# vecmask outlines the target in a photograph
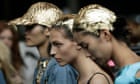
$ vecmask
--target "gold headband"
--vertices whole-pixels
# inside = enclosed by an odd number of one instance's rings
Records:
[[[48,27],[51,27],[52,25],[53,24],[61,17],[63,13],[62,12],[58,7],[50,3],[44,2],[40,2],[33,4],[23,16],[14,20],[10,21],[9,24],[23,25],[27,25],[38,24],[44,25]]]
[[[82,7],[78,14],[76,18],[75,19],[74,23],[79,25],[79,27],[85,29],[87,31],[91,32],[95,32],[100,29],[101,31],[101,29],[105,29],[113,31],[114,27],[113,29],[112,23],[116,21],[116,17],[114,13],[115,12],[113,12],[106,8],[101,6],[102,5],[95,4],[91,4],[93,5],[89,5],[83,8]],[[74,28],[76,28],[75,26]]]
[[[56,23],[56,25],[67,25],[70,30],[72,31],[74,20],[74,19],[76,15],[77,14],[64,14],[62,18],[59,19]]]

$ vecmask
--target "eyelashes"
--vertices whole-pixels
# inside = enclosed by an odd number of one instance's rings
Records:
[[[88,44],[83,42],[79,43],[78,45],[85,49],[88,49]]]
[[[56,47],[59,47],[63,45],[62,43],[54,42],[51,44]]]

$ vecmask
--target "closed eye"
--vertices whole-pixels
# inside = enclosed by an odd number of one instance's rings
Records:
[[[83,42],[79,43],[78,45],[85,49],[88,49],[88,44]]]

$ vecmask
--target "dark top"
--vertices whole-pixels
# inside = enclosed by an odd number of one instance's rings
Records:
[[[107,81],[108,83],[109,84],[110,84],[109,80],[106,75],[102,74],[104,73],[96,72],[98,73],[94,73],[90,78],[87,83],[88,84],[90,84],[91,81],[94,76],[98,74],[101,75],[103,75]]]

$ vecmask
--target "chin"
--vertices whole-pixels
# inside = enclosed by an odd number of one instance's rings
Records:
[[[66,63],[59,63],[60,66],[64,66],[68,64]]]
[[[30,47],[32,47],[37,46],[31,43],[26,42],[26,45]]]

